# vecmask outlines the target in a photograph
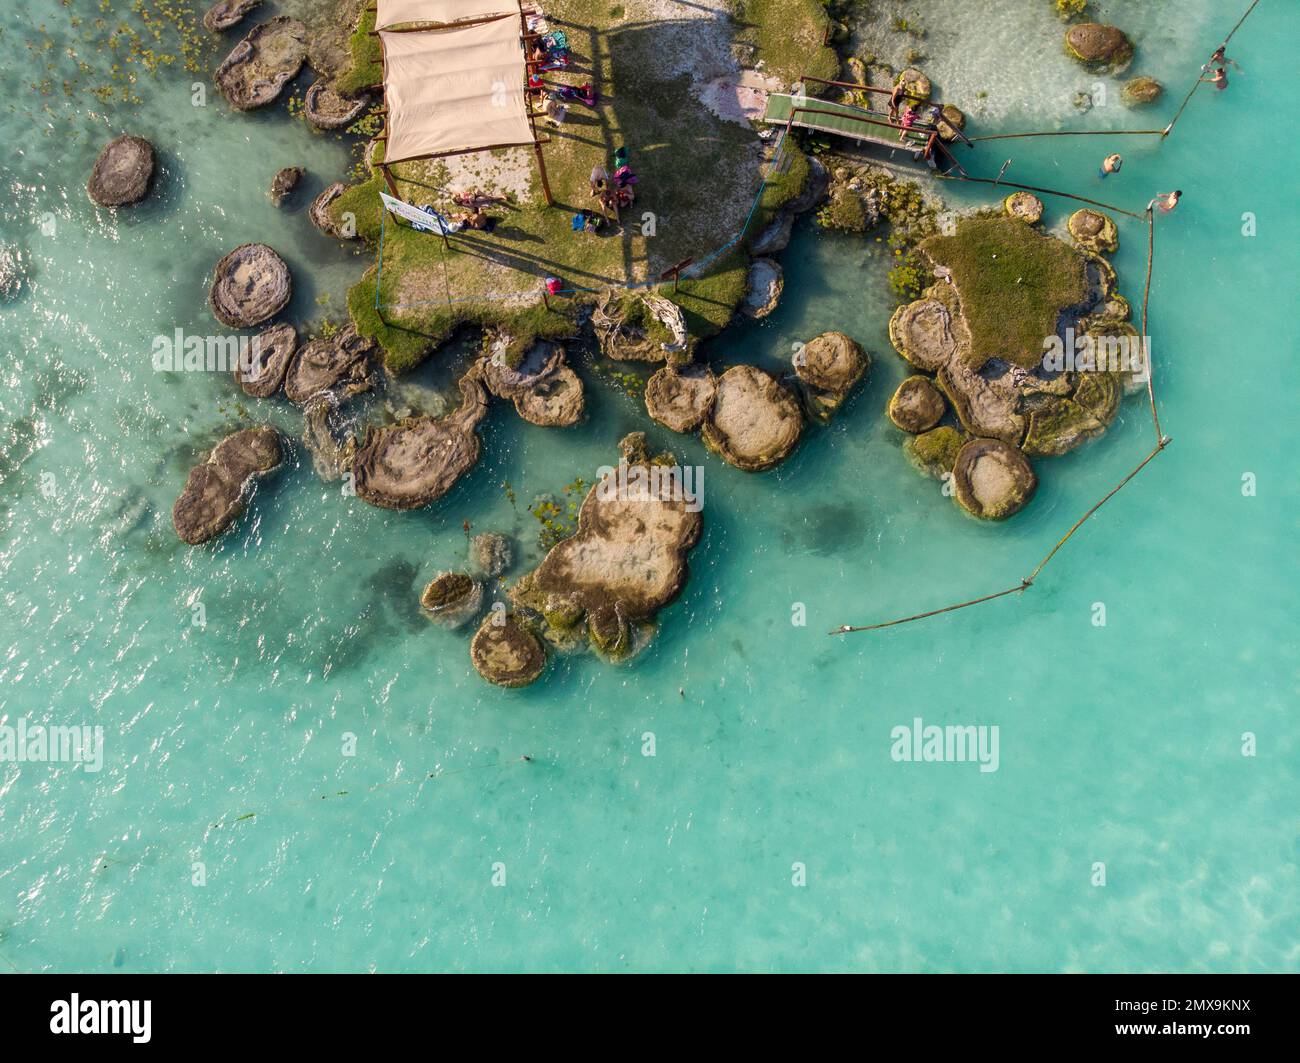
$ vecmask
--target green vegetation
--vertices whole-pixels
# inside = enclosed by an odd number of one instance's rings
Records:
[[[373,267],[349,293],[349,308],[358,329],[384,346],[388,367],[399,372],[413,367],[462,325],[501,326],[523,345],[535,337],[559,338],[573,333],[579,308],[601,289],[657,282],[664,271],[687,258],[702,261],[733,239],[745,223],[762,179],[751,131],[713,116],[691,95],[689,76],[669,78],[662,72],[662,58],[679,47],[675,22],[620,24],[609,7],[592,0],[557,0],[547,10],[567,34],[581,71],[547,74],[550,81],[577,84],[591,73],[602,100],[594,111],[574,104],[564,125],[555,130],[538,121],[555,208],[545,208],[532,152],[527,149],[395,164],[392,168],[403,199],[453,214],[459,211],[446,191],[451,164],[465,167],[484,193],[513,189],[510,204],[487,209],[498,220],[492,232],[464,231],[452,237],[449,251],[438,238],[390,218],[382,221],[383,261],[376,309],[376,271]],[[706,263],[703,276],[659,285],[659,293],[681,305],[689,330],[698,338],[715,333],[729,321],[745,290],[747,260],[739,240],[727,253]],[[596,163],[610,169],[613,150],[625,144],[638,179],[636,203],[621,212],[622,234],[574,233],[569,222],[576,210],[598,206],[589,194],[588,176]],[[792,141],[777,165],[763,164],[768,181],[747,232],[757,232],[784,202],[799,193],[808,177],[809,161]],[[363,165],[360,181],[333,202],[333,216],[354,215],[358,235],[377,249],[380,241],[382,176]],[[345,85],[377,80],[378,45],[363,32],[371,16],[366,14],[353,38],[354,66],[344,77]],[[551,296],[549,310],[540,297],[547,276],[557,277],[569,295]]]
[[[1088,293],[1084,257],[1073,248],[1014,219],[979,217],[960,222],[953,236],[934,236],[921,243],[918,249],[935,262],[949,268],[972,339],[970,355],[974,366],[996,356],[1027,368],[1040,364],[1045,337],[1055,334],[1061,309],[1084,304]]]
[[[369,35],[374,28],[376,12],[363,9],[358,23],[348,41],[353,64],[339,76],[337,88],[344,94],[353,94],[368,86],[378,84],[383,81],[383,65],[378,39]]]
[[[736,41],[754,46],[757,60],[763,62],[765,70],[791,85],[804,75],[837,80],[840,63],[834,49],[825,44],[832,21],[821,0],[735,0]]]

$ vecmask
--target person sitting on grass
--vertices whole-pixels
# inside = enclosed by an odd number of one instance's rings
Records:
[[[495,224],[496,219],[485,213],[482,209],[478,208],[472,211],[468,211],[458,214],[454,220],[458,223],[460,229],[472,229],[480,231],[490,232]]]

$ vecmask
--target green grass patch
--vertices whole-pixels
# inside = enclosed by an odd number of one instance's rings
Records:
[[[834,49],[825,44],[830,18],[821,0],[735,0],[733,17],[738,27],[736,40],[756,46],[756,59],[763,63],[763,69],[791,85],[804,75],[837,80],[841,63]]]
[[[1085,303],[1088,291],[1084,255],[1054,237],[1044,235],[1014,218],[971,218],[958,223],[955,235],[930,237],[918,246],[934,262],[949,267],[972,338],[971,359],[975,367],[996,356],[1028,369],[1042,362],[1045,338],[1056,333],[1061,310]]]
[[[370,36],[375,24],[376,12],[363,9],[357,25],[349,39],[349,48],[352,59],[349,69],[339,74],[338,87],[343,94],[353,94],[368,86],[381,83],[383,79],[382,55],[378,37]]]

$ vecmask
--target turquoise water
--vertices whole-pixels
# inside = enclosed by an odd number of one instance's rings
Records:
[[[156,333],[209,332],[205,275],[225,250],[254,237],[274,244],[295,268],[294,321],[327,314],[365,262],[314,233],[302,210],[276,211],[264,191],[280,165],[306,164],[316,189],[350,164],[345,147],[279,115],[231,116],[217,97],[194,109],[186,73],[141,82],[139,107],[101,105],[81,91],[34,96],[30,27],[45,23],[59,77],[68,75],[69,11],[92,18],[98,3],[19,0],[3,36],[5,183],[0,239],[22,250],[29,282],[0,312],[6,362],[0,400],[1,717],[105,727],[104,769],[0,764],[0,965],[22,970],[1299,970],[1295,540],[1295,283],[1294,142],[1263,145],[1247,122],[1295,110],[1294,9],[1264,0],[1229,49],[1247,70],[1226,93],[1200,92],[1166,143],[1124,142],[1125,170],[1103,185],[1094,175],[1108,138],[996,142],[969,156],[973,170],[1058,187],[1140,210],[1154,191],[1182,187],[1183,205],[1158,221],[1150,327],[1164,429],[1175,443],[1076,536],[1028,594],[885,632],[830,639],[828,628],[889,618],[1014,585],[1082,512],[1151,448],[1149,410],[1134,397],[1102,441],[1038,467],[1044,483],[1031,507],[1003,527],[979,526],[909,468],[881,409],[904,370],[888,347],[883,245],[797,233],[779,311],[716,342],[713,357],[780,365],[794,342],[833,327],[859,338],[876,356],[868,385],[774,473],[746,476],[648,422],[640,405],[580,364],[591,416],[575,431],[535,430],[498,405],[483,428],[485,460],[436,506],[414,514],[379,512],[317,480],[301,447],[237,529],[208,550],[177,544],[169,509],[196,454],[251,417],[299,435],[299,416],[280,403],[242,399],[222,375],[153,373],[147,355]],[[529,565],[539,557],[529,501],[609,462],[619,436],[635,428],[705,469],[705,538],[691,556],[691,580],[652,648],[621,669],[584,657],[555,661],[534,687],[509,693],[487,686],[469,668],[465,635],[431,628],[415,603],[422,581],[465,557],[463,525],[515,533]],[[92,209],[81,188],[100,143],[125,128],[157,142],[166,169],[154,200],[116,219]],[[913,719],[1000,727],[1000,768],[893,762],[889,730]],[[1159,61],[1191,73],[1240,13],[1203,0],[1168,5]],[[1126,219],[1115,263],[1130,299],[1140,298],[1145,230]],[[991,7],[984,32],[1016,40],[1015,4]],[[445,390],[455,365],[423,370],[413,386]],[[979,193],[945,184],[955,206],[986,201]],[[1184,91],[1174,84],[1157,114],[1166,121]],[[1243,732],[1257,735],[1257,756],[1241,756]]]

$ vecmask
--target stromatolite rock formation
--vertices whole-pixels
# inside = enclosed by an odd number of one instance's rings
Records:
[[[928,377],[918,375],[905,378],[889,401],[888,414],[892,422],[902,430],[915,434],[923,433],[935,426],[944,414],[946,407],[944,398]]]
[[[87,183],[87,192],[92,201],[102,207],[118,207],[139,203],[148,193],[155,173],[156,157],[152,144],[141,136],[123,135],[111,140],[102,150],[97,158]]]
[[[493,578],[501,575],[509,569],[513,563],[513,551],[510,539],[501,534],[488,532],[475,535],[469,542],[469,556],[472,569],[488,578]]]
[[[800,348],[793,358],[795,372],[802,386],[806,406],[811,416],[823,422],[829,421],[851,391],[866,374],[870,366],[870,358],[859,344],[843,333],[832,331],[819,335]]]
[[[1065,34],[1065,46],[1067,53],[1093,71],[1119,73],[1126,69],[1133,57],[1133,45],[1127,36],[1117,27],[1094,23],[1079,23],[1069,27]]]
[[[341,94],[325,78],[319,78],[309,87],[304,99],[305,114],[309,122],[318,129],[333,130],[348,126],[359,118],[368,105],[368,99],[364,94],[356,98],[350,98]]]
[[[485,619],[473,638],[470,648],[471,661],[477,672],[486,680],[496,685],[509,688],[525,687],[539,677],[545,666],[546,654],[542,644],[514,615],[492,611]]]
[[[664,361],[683,362],[689,361],[692,343],[681,308],[670,300],[652,293],[628,297],[607,288],[599,296],[591,317],[591,322],[602,353],[613,360],[656,362]]]
[[[925,101],[929,99],[932,91],[931,81],[924,73],[915,68],[906,68],[895,80],[895,84],[903,84],[908,97],[916,101]]]
[[[1018,191],[1006,197],[1003,203],[1005,212],[1009,216],[1018,218],[1030,224],[1035,224],[1042,219],[1044,209],[1042,201],[1031,193],[1023,191]]]
[[[1102,213],[1086,207],[1075,212],[1069,217],[1067,225],[1070,235],[1081,247],[1094,252],[1115,252],[1118,248],[1118,232],[1114,220]]]
[[[253,337],[249,346],[246,358],[242,356],[234,371],[234,378],[243,391],[252,397],[265,398],[276,393],[282,385],[291,359],[298,347],[298,337],[295,327],[288,323],[279,323]]]
[[[918,435],[905,437],[904,452],[922,473],[940,479],[952,472],[959,452],[969,438],[953,427],[941,426]]]
[[[290,365],[284,380],[285,395],[292,402],[301,406],[314,396],[328,392],[337,400],[368,390],[373,384],[369,357],[375,350],[374,342],[359,335],[354,325],[348,324],[331,336],[311,340],[300,348]]]
[[[237,432],[223,439],[213,450],[205,462],[192,468],[182,492],[173,507],[173,523],[178,536],[192,546],[211,540],[229,528],[244,510],[250,488],[256,478],[271,471],[281,463],[282,453],[278,434],[270,427],[258,427]]]
[[[771,313],[778,304],[783,288],[783,272],[778,262],[768,258],[757,258],[750,263],[747,279],[747,290],[739,308],[742,313],[751,318],[762,318]]]
[[[464,573],[444,572],[435,577],[425,588],[421,596],[420,604],[430,618],[441,625],[454,628],[462,626],[474,617],[482,607],[484,592],[481,583]]]
[[[643,629],[657,612],[676,597],[687,579],[687,554],[698,541],[702,526],[699,500],[670,457],[651,462],[629,450],[638,460],[621,462],[590,489],[580,508],[575,535],[552,548],[538,567],[513,586],[510,595],[515,604],[541,615],[558,643],[585,621],[586,633],[593,648],[610,659],[623,658],[633,651],[638,629]]]
[[[298,167],[285,167],[278,171],[273,179],[270,189],[270,196],[274,205],[281,206],[285,200],[297,187],[305,175],[305,169]]]
[[[585,407],[584,389],[580,378],[566,363],[566,352],[560,344],[544,340],[537,341],[528,348],[516,366],[507,365],[502,357],[511,340],[507,335],[499,334],[492,352],[480,362],[481,379],[489,392],[497,398],[512,401],[519,416],[530,423],[543,427],[566,427],[577,423],[582,417]]]
[[[224,324],[233,328],[251,328],[266,322],[287,305],[292,293],[292,279],[288,266],[276,251],[264,244],[251,243],[242,245],[224,257],[216,266],[208,302],[215,317]]]
[[[888,327],[891,340],[896,350],[909,362],[917,368],[929,372],[934,372],[948,364],[957,351],[957,339],[954,331],[955,323],[951,310],[944,302],[934,298],[923,298],[899,307],[892,316]]]
[[[1157,79],[1147,76],[1139,76],[1126,81],[1122,88],[1121,93],[1122,102],[1129,107],[1136,107],[1150,104],[1159,99],[1163,92],[1163,85]]]
[[[325,188],[313,201],[308,213],[313,224],[324,234],[339,239],[356,239],[356,227],[347,225],[341,220],[336,220],[332,208],[334,201],[347,190],[347,185],[342,182],[334,182]]]
[[[756,256],[769,256],[785,249],[788,245],[792,234],[795,215],[783,209],[759,234],[750,244],[750,252]]]
[[[307,57],[307,28],[301,21],[285,16],[278,16],[256,26],[232,51],[216,70],[215,79],[217,86],[233,108],[244,111],[266,106],[276,100],[287,83],[299,73]]]
[[[771,468],[785,459],[797,444],[803,429],[803,420],[796,398],[769,374],[752,365],[734,365],[719,378],[713,407],[702,428],[702,438],[706,445],[730,464],[747,471],[761,471]]]
[[[1018,448],[993,439],[975,439],[963,446],[957,456],[953,471],[954,497],[963,508],[980,519],[999,520],[1018,512],[1032,496],[1037,485],[1037,479],[1030,464]]]
[[[676,432],[689,433],[699,429],[712,408],[717,386],[714,374],[707,366],[694,364],[679,367],[669,364],[655,372],[648,381],[645,390],[645,401],[648,414],[653,420]]]
[[[313,469],[317,476],[325,482],[339,481],[349,469],[356,447],[356,438],[348,431],[339,411],[339,402],[331,392],[323,392],[308,400],[303,408],[303,444],[311,456]]]
[[[444,418],[412,417],[390,426],[369,429],[354,458],[352,468],[357,496],[370,504],[385,508],[404,510],[425,506],[445,494],[461,476],[476,464],[482,450],[475,429],[487,412],[488,395],[472,369],[459,382],[462,402],[456,411]]]
[[[214,33],[222,32],[235,26],[248,14],[260,6],[263,0],[219,0],[207,12],[203,18],[204,27]]]

